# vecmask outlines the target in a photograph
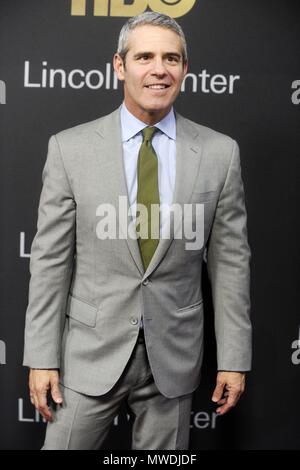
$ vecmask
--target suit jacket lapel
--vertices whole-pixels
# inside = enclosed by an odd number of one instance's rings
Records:
[[[123,158],[122,137],[120,119],[120,107],[118,109],[100,121],[100,123],[96,131],[98,137],[95,149],[101,161],[101,171],[104,170],[102,174],[111,182],[110,186],[110,192],[107,196],[107,201],[114,205],[119,223],[120,223],[119,214],[119,196],[125,197],[128,209],[130,205],[127,188]],[[141,275],[145,274],[137,240],[131,238],[123,231],[130,253]],[[127,213],[126,219],[128,227],[132,220],[131,215]]]

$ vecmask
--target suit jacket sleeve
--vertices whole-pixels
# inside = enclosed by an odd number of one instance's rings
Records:
[[[217,346],[217,354],[218,370],[245,371],[251,369],[251,339],[250,306],[250,251],[247,239],[246,214],[243,185],[241,173],[238,143],[233,141],[232,153],[229,167],[224,185],[219,198],[208,246],[207,259],[208,274],[211,282],[215,317],[215,327]]]
[[[67,297],[70,285],[74,257],[75,235],[75,203],[70,184],[64,166],[58,142],[54,135],[49,140],[48,154],[43,173],[43,186],[40,199],[38,217],[37,232],[32,244],[31,251],[30,269],[31,277],[29,289],[29,301],[26,315],[24,365],[36,368],[60,368],[60,351],[61,339],[64,322]]]

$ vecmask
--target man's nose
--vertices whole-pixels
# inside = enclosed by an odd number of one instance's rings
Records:
[[[166,68],[164,63],[162,59],[156,59],[153,64],[153,68],[152,73],[160,76],[164,76],[166,73]]]

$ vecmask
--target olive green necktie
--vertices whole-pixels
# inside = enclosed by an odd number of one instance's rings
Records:
[[[137,181],[138,185],[137,192],[137,204],[143,204],[147,210],[147,216],[143,211],[139,211],[137,206],[137,217],[139,217],[136,226],[140,233],[138,237],[138,242],[145,271],[146,270],[157,247],[159,242],[159,205],[160,201],[159,197],[158,174],[158,163],[157,156],[153,148],[151,140],[158,128],[152,127],[147,127],[142,130],[143,140],[139,153],[137,167]],[[156,205],[154,210],[151,215],[151,206]]]

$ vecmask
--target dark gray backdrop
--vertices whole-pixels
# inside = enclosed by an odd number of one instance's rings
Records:
[[[204,378],[195,396],[191,418],[191,449],[296,449],[300,447],[299,410],[300,373],[298,218],[299,146],[300,142],[299,123],[300,100],[299,9],[297,1],[237,0],[198,0],[186,14],[177,19],[187,33],[190,57],[190,74],[176,106],[178,111],[190,118],[234,137],[240,145],[249,221],[249,235],[252,252],[252,315],[254,327],[254,369],[248,378],[247,391],[238,407],[227,416],[216,418],[210,398],[214,387],[215,361],[209,286],[206,290],[206,341]],[[122,88],[114,89],[105,72],[115,50],[118,33],[126,18],[115,16],[93,16],[93,0],[86,2],[86,16],[71,15],[71,0],[0,0],[0,129],[1,177],[0,192],[1,222],[0,257],[1,262],[0,335],[0,449],[38,449],[42,444],[45,425],[35,413],[29,401],[27,389],[27,370],[22,367],[23,332],[29,280],[29,250],[36,228],[37,207],[41,186],[41,175],[50,135],[63,129],[108,113],[118,106],[122,98]],[[82,88],[62,87],[57,75],[53,88],[48,82],[42,87],[42,71],[52,69],[63,69],[66,74],[79,68],[95,88],[103,73],[103,87],[93,89],[85,84]],[[122,410],[107,442],[106,448],[130,449],[130,425],[127,421],[126,410]],[[160,4],[193,4],[191,0],[161,0]],[[224,85],[230,76],[235,76],[232,92]],[[28,65],[27,84],[24,75],[26,61]],[[78,85],[81,77],[77,74],[73,81]],[[139,4],[131,0],[123,4]]]

